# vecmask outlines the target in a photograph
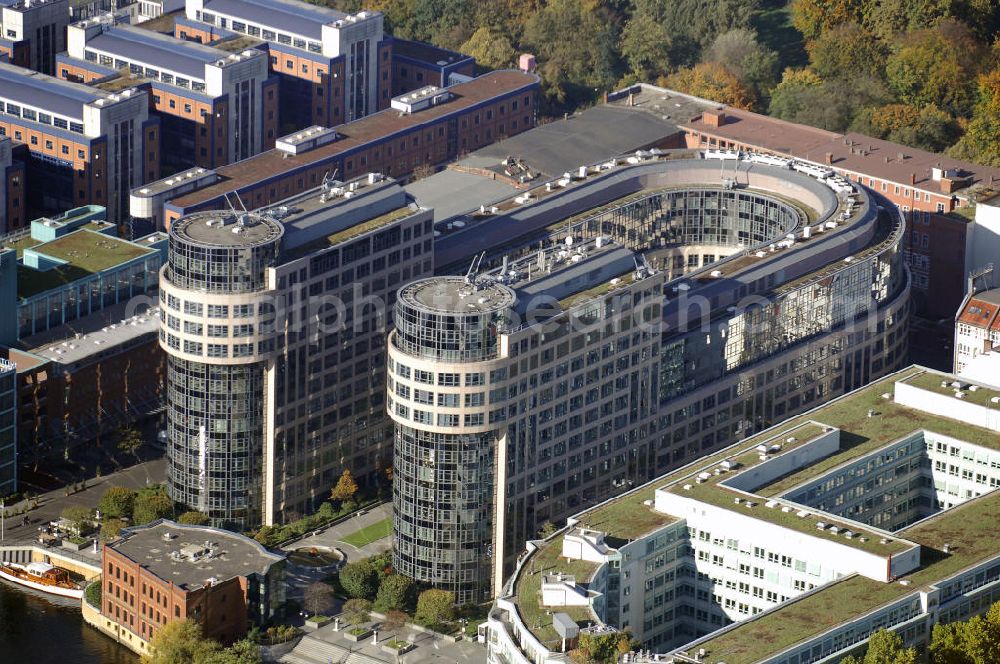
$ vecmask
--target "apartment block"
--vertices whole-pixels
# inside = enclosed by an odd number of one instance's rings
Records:
[[[989,288],[984,290],[977,290],[969,293],[958,310],[956,320],[954,351],[954,371],[959,374],[963,373],[978,357],[992,353],[1000,348],[1000,289]]]
[[[166,257],[166,237],[156,233],[132,242],[117,238],[117,227],[104,221],[104,208],[88,206],[51,218],[35,220],[29,228],[3,238],[0,255],[3,265],[0,307],[10,313],[0,325],[0,349],[17,366],[17,426],[21,443],[21,463],[29,463],[93,440],[95,436],[156,410],[161,402],[165,359],[157,346],[155,308],[159,269]]]
[[[536,75],[513,71],[498,71],[443,89],[427,88],[415,97],[413,93],[397,98],[395,107],[332,129],[316,126],[279,138],[274,149],[238,163],[210,171],[163,179],[132,191],[132,216],[163,229],[185,214],[212,209],[229,209],[225,198],[235,192],[249,209],[262,208],[321,185],[325,176],[346,180],[374,172],[403,178],[419,167],[431,167],[456,158],[462,151],[473,150],[534,127],[539,79]]]
[[[390,466],[391,424],[385,413],[385,326],[400,284],[433,274],[432,211],[414,206],[398,183],[373,175],[344,182],[329,180],[319,187],[256,212],[198,212],[171,223],[169,259],[160,277],[161,326],[160,343],[167,355],[168,484],[172,498],[208,514],[215,523],[242,526],[280,523],[316,509],[347,467],[364,487],[385,480],[384,469]]]
[[[58,79],[12,65],[0,64],[0,100],[4,104],[0,117],[0,133],[26,145],[29,152],[27,179],[46,185],[27,188],[27,203],[30,219],[92,203],[106,207],[109,221],[120,223],[127,219],[129,190],[159,176],[159,128],[157,120],[149,116],[147,93],[136,89],[128,89],[113,93]]]
[[[119,538],[105,544],[102,551],[101,604],[99,615],[88,616],[88,622],[142,656],[150,654],[150,641],[163,626],[174,620],[189,620],[199,625],[205,637],[229,644],[245,636],[249,625],[261,626],[282,615],[285,598],[285,556],[269,551],[254,540],[229,531],[201,526],[184,525],[161,519],[148,524],[125,529]]]
[[[150,103],[150,114],[160,118],[161,167],[164,172],[173,173],[195,166],[214,168],[245,159],[273,146],[278,130],[278,79],[268,74],[267,53],[250,48],[232,52],[162,35],[156,32],[114,23],[110,15],[72,24],[68,29],[68,52],[60,57],[58,66],[60,78],[91,84],[104,89],[119,89],[138,85],[147,92]]]
[[[391,53],[392,70],[390,76],[391,86],[390,97],[400,96],[408,92],[429,86],[444,87],[471,79],[475,74],[475,59],[470,56],[420,42],[391,37],[389,41]],[[383,93],[379,108],[386,108],[385,95]]]
[[[56,55],[66,49],[66,27],[70,19],[70,6],[68,0],[5,0],[0,7],[0,54],[7,54],[9,63],[54,76]]]
[[[554,522],[656,476],[896,370],[906,361],[909,281],[900,250],[904,224],[902,214],[869,189],[806,163],[767,157],[720,161],[717,154],[655,149],[583,166],[438,224],[434,251],[439,271],[466,270],[471,258],[489,276],[532,273],[532,281],[543,279],[551,265],[538,251],[585,264],[592,243],[614,243],[636,254],[632,269],[645,264],[663,276],[662,333],[650,351],[652,403],[618,403],[626,384],[618,385],[618,361],[634,352],[602,327],[600,336],[569,340],[570,348],[586,348],[586,363],[573,363],[547,342],[518,349],[518,376],[503,379],[509,400],[494,427],[493,485],[492,584],[495,591],[514,565],[520,543],[535,538],[546,521]],[[396,520],[398,543],[412,525],[423,539],[438,529],[443,542],[456,542],[468,518],[454,516],[443,499],[425,515],[410,516],[410,501],[400,498]],[[613,322],[621,309],[607,293],[622,282],[597,274],[589,308]],[[449,583],[461,592],[484,592],[468,574],[427,563],[436,584]],[[433,476],[427,457],[396,460],[397,485],[406,478],[400,468],[408,463]],[[589,393],[582,404],[569,394],[581,380]],[[418,551],[433,562],[432,548],[417,541]],[[397,544],[397,567],[409,552]],[[486,408],[504,393],[491,390]]]
[[[833,663],[865,649],[868,638],[882,627],[897,632],[908,646],[927,647],[933,626],[984,613],[999,597],[1000,559],[987,534],[1000,508],[1000,453],[990,388],[918,367],[910,367],[686,466],[636,490],[571,517],[560,533],[529,545],[496,605],[486,628],[490,662],[562,662],[581,634],[629,629],[643,647],[629,661],[684,663],[694,661],[769,664]],[[531,570],[546,570],[539,579]]]

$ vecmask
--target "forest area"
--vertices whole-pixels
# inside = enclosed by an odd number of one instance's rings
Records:
[[[653,83],[719,102],[834,131],[850,130],[993,166],[1000,165],[1000,2],[995,0],[519,0],[313,0],[345,11],[376,10],[384,12],[387,32],[401,38],[422,41],[473,55],[485,70],[514,66],[520,53],[534,53],[542,81],[545,113],[553,117],[595,103],[603,93],[637,82]]]

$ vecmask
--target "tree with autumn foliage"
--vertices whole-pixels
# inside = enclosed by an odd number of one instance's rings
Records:
[[[978,78],[977,101],[971,118],[962,137],[950,152],[952,156],[969,160],[989,166],[1000,167],[1000,69],[994,69]]]
[[[349,508],[355,504],[355,497],[358,491],[358,486],[350,470],[345,468],[335,487],[331,490],[331,500],[337,501]]]
[[[736,75],[719,62],[704,62],[688,68],[681,69],[662,80],[662,84],[672,89],[742,109],[751,109],[756,100],[752,91],[740,81]]]

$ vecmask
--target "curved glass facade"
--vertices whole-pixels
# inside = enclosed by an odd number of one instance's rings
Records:
[[[166,313],[160,341],[167,354],[167,431],[168,489],[172,499],[208,515],[213,525],[247,529],[260,521],[266,357],[259,357],[261,343],[242,343],[246,339],[255,340],[251,318],[228,318],[238,306],[250,311],[257,308],[246,302],[246,296],[229,300],[225,296],[265,290],[268,268],[275,264],[283,231],[280,224],[261,218],[240,226],[233,218],[221,219],[219,213],[201,213],[180,219],[171,226],[168,263],[163,272],[162,293],[166,293]],[[196,361],[202,354],[203,338],[210,342],[213,332],[226,331],[214,346],[210,344],[207,361]],[[228,328],[241,329],[242,335],[233,342],[234,352],[230,358]],[[179,319],[184,319],[183,334]]]
[[[413,356],[450,362],[464,362],[494,359],[497,355],[499,334],[503,330],[505,310],[514,304],[515,297],[512,291],[501,285],[493,284],[477,290],[460,278],[438,278],[414,282],[400,290],[394,313],[394,322],[397,332],[394,343],[400,350]]]
[[[272,220],[254,218],[253,225],[240,227],[234,222],[224,226],[218,214],[201,213],[177,220],[170,228],[167,277],[178,288],[230,293],[261,291],[266,286],[265,268],[274,265],[279,249],[279,241],[284,229]]]
[[[260,485],[260,452],[263,442],[263,385],[264,363],[230,366],[199,363],[168,356],[167,372],[168,412],[167,430],[168,488],[172,499],[204,512],[216,523],[247,527],[254,522],[253,513],[258,509]]]
[[[408,426],[397,425],[394,444],[394,566],[397,571],[417,580],[454,593],[458,604],[482,601],[490,596],[490,565],[492,533],[493,453],[496,438],[493,432],[474,434],[445,434],[422,431]]]

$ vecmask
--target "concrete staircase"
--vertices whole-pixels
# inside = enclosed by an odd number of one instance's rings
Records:
[[[358,652],[353,652],[339,645],[332,644],[310,635],[305,635],[292,651],[281,657],[278,661],[284,664],[385,664],[392,661],[392,657],[386,654],[384,659],[374,657]]]

